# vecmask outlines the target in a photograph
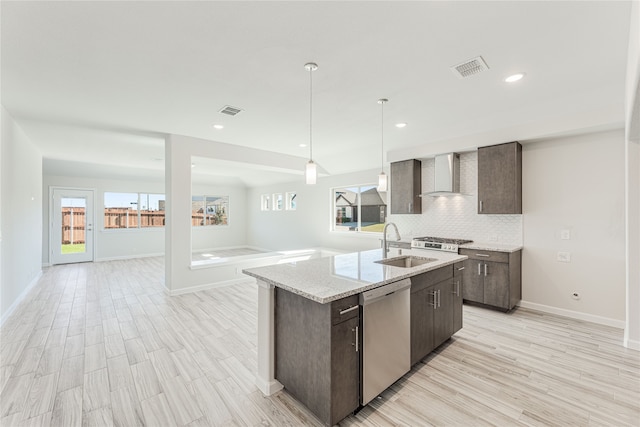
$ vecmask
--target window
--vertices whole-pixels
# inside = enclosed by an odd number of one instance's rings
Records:
[[[357,232],[382,232],[384,225],[387,210],[386,201],[386,192],[378,192],[376,184],[336,188],[332,190],[333,213],[332,226],[332,231]]]
[[[280,193],[275,193],[277,194],[273,194],[273,210],[275,210],[279,211],[283,209],[283,195]]]
[[[213,226],[228,225],[229,201],[229,196],[192,196],[192,207],[191,222],[192,226]]]
[[[286,210],[296,210],[297,202],[296,203],[296,198],[297,194],[294,192],[287,192],[286,195],[286,205],[285,203]]]
[[[271,196],[267,194],[263,194],[261,197],[261,210],[263,211],[267,211],[271,210]]]
[[[153,227],[164,227],[165,223],[165,194],[135,193],[126,193],[104,192],[104,219],[103,226],[105,230],[110,229],[146,228]]]

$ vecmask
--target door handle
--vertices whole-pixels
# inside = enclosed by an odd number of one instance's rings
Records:
[[[355,345],[355,351],[358,352],[359,352],[359,328],[357,325],[354,330],[353,328],[352,331],[355,332],[355,344],[351,344],[354,345]]]

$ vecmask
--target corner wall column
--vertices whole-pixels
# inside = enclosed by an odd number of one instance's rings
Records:
[[[264,395],[271,395],[283,388],[283,385],[275,379],[275,290],[274,286],[261,280],[257,280],[258,290],[257,347],[257,368],[256,385]]]

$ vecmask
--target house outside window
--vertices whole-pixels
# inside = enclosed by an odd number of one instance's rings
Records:
[[[200,226],[224,226],[228,225],[229,217],[229,196],[208,196],[192,196],[191,211],[191,225],[195,227]]]
[[[332,204],[333,208],[332,231],[349,232],[382,232],[386,218],[387,211],[386,198],[386,192],[378,192],[376,184],[369,184],[359,186],[341,187],[332,189]]]

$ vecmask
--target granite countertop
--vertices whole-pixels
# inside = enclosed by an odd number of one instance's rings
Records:
[[[366,251],[342,254],[310,260],[286,263],[262,267],[244,269],[243,273],[261,280],[267,283],[323,304],[372,289],[383,285],[426,272],[467,259],[467,257],[453,253],[425,250],[412,250],[402,249],[402,256],[409,255],[424,258],[435,258],[433,262],[409,268],[397,267],[374,263],[382,258],[382,249],[375,249]],[[388,259],[400,256],[398,249],[391,249],[388,255]]]
[[[523,246],[519,245],[501,244],[502,243],[492,242],[487,243],[485,242],[473,242],[466,244],[460,245],[459,249],[467,249],[484,250],[500,252],[505,252],[509,253],[516,252],[523,249]]]

